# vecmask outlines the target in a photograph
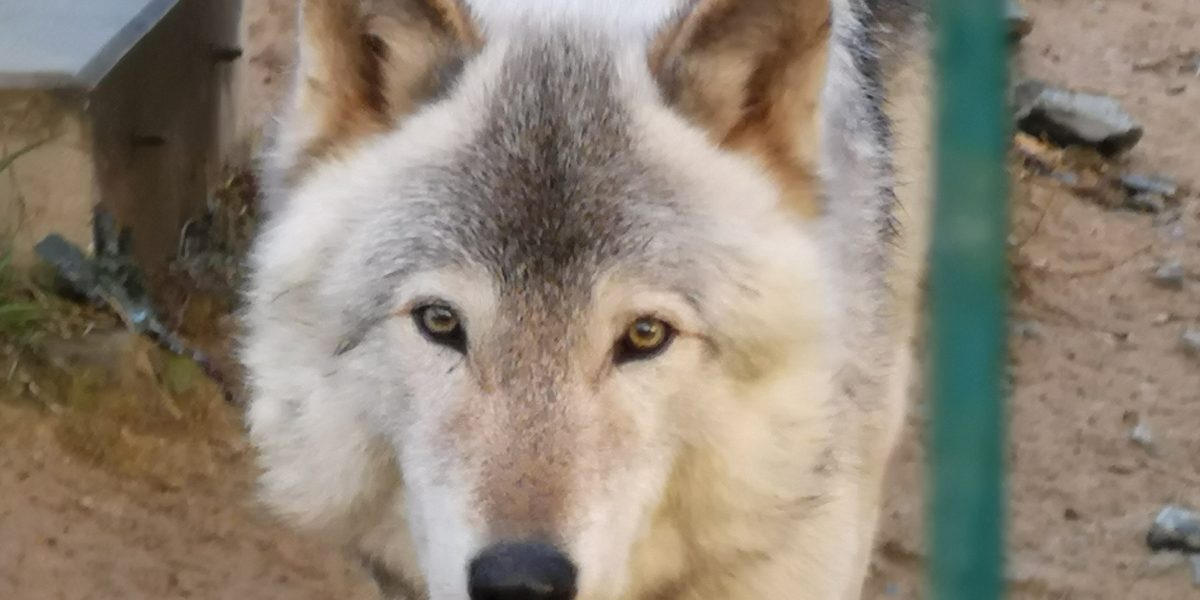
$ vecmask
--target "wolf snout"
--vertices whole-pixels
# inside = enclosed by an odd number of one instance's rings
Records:
[[[473,559],[469,567],[468,586],[471,600],[573,600],[576,595],[576,567],[566,555],[552,545],[538,542],[501,542],[486,548]]]

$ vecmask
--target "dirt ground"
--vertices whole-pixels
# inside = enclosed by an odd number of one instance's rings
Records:
[[[1009,582],[1014,599],[1170,599],[1196,596],[1186,564],[1150,555],[1143,544],[1146,527],[1164,502],[1200,506],[1200,359],[1181,352],[1179,338],[1184,328],[1200,326],[1200,78],[1200,4],[1193,0],[1025,0],[1036,26],[1019,51],[1020,70],[1028,76],[1113,95],[1145,124],[1145,138],[1120,165],[1127,170],[1167,175],[1186,187],[1179,202],[1157,216],[1100,206],[1051,180],[1016,169],[1013,238],[1014,267]],[[194,381],[137,340],[92,332],[119,346],[99,357],[78,356],[78,349],[56,347],[31,378],[12,380],[17,368],[0,362],[0,479],[0,599],[327,598],[372,599],[372,589],[353,565],[314,540],[303,539],[274,524],[255,506],[250,492],[252,472],[238,414],[207,383]],[[919,598],[923,558],[918,407],[910,420],[912,431],[897,458],[870,598]],[[247,1],[247,119],[258,124],[276,98],[290,55],[288,0]],[[145,405],[98,407],[90,390],[153,389]],[[1150,274],[1169,259],[1180,260],[1191,278],[1180,290],[1156,285]],[[101,379],[71,378],[48,387],[39,378],[81,361],[99,369]],[[1128,432],[1141,422],[1154,436],[1150,449],[1131,442]],[[105,368],[112,356],[130,356],[133,367]]]

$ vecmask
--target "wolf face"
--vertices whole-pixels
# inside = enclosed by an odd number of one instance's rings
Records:
[[[283,116],[266,170],[276,208],[256,248],[243,355],[251,380],[250,434],[261,452],[263,500],[298,525],[323,531],[368,557],[397,594],[434,598],[696,598],[795,597],[794,568],[766,569],[764,556],[795,554],[806,519],[831,512],[842,487],[830,483],[838,457],[834,373],[843,361],[833,277],[806,215],[817,205],[811,169],[829,14],[823,3],[710,2],[682,8],[647,39],[568,22],[530,21],[489,30],[453,0],[393,0],[365,8],[354,0],[304,1],[296,94]],[[839,564],[812,550],[799,561],[837,571]]]

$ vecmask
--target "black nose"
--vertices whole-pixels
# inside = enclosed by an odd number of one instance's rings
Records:
[[[469,593],[471,600],[572,600],[576,594],[576,568],[564,554],[551,545],[533,542],[506,542],[493,545],[482,551],[472,562],[469,568]]]

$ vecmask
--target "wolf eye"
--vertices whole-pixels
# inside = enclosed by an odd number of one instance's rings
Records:
[[[447,306],[440,304],[430,304],[416,309],[412,314],[417,327],[425,337],[434,343],[448,347],[462,353],[466,353],[466,336],[460,320],[454,310]]]
[[[618,363],[648,359],[660,353],[669,345],[675,334],[675,330],[663,320],[651,317],[642,317],[631,323],[616,345],[614,359]]]

